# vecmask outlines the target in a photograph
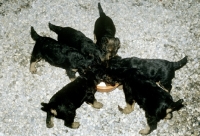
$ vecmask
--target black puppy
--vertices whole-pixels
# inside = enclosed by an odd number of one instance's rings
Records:
[[[99,13],[100,17],[96,20],[94,28],[94,39],[97,45],[101,47],[104,51],[105,50],[107,58],[110,58],[116,55],[120,46],[120,41],[119,39],[115,37],[116,29],[114,24],[111,18],[104,13],[102,8],[99,2],[98,5]]]
[[[95,45],[91,39],[85,36],[82,32],[77,30],[70,27],[63,27],[54,25],[50,23],[49,22],[49,26],[50,30],[54,31],[58,36],[57,38],[59,42],[66,44],[71,47],[73,47],[75,48],[85,55],[85,56],[94,58],[95,59],[97,63],[99,63],[104,60],[104,53],[99,47]]]
[[[161,88],[157,86],[155,82],[145,77],[145,74],[138,70],[134,68],[129,69],[125,68],[121,68],[117,69],[112,69],[111,73],[108,74],[114,81],[121,82],[123,86],[123,90],[125,95],[125,98],[127,105],[123,110],[120,106],[119,110],[126,114],[127,114],[133,111],[135,102],[145,111],[145,115],[147,119],[147,126],[145,129],[141,129],[139,133],[144,135],[148,134],[157,128],[157,123],[162,119],[171,119],[172,117],[172,112],[178,110],[183,107],[183,101],[184,100],[180,99],[176,102],[174,102],[171,95]]]
[[[166,60],[158,59],[143,59],[135,57],[125,58],[122,59],[120,56],[116,56],[107,61],[106,65],[111,68],[122,68],[120,67],[129,68],[136,68],[141,71],[145,74],[145,76],[154,81],[157,82],[158,85],[167,91],[170,92],[170,91],[172,87],[171,82],[172,84],[172,80],[175,76],[175,71],[186,65],[187,61],[187,56],[180,60],[176,62],[171,62]]]
[[[52,65],[58,67],[65,69],[68,76],[69,76],[70,80],[74,80],[76,71],[78,70],[79,74],[84,74],[84,70],[86,69],[93,64],[93,61],[94,60],[85,58],[83,54],[80,53],[75,49],[60,43],[57,41],[51,38],[47,37],[43,37],[37,34],[37,33],[32,26],[31,29],[31,36],[34,41],[36,41],[35,45],[33,49],[30,61],[30,69],[31,73],[36,73],[36,66],[35,68],[36,63],[42,59],[43,59]]]
[[[91,105],[95,108],[99,109],[104,105],[99,102],[97,102],[94,95],[96,91],[96,85],[100,82],[104,75],[104,70],[100,69],[92,68],[92,70],[91,71],[87,71],[85,75],[83,77],[81,76],[78,77],[73,81],[68,84],[59,91],[50,99],[49,103],[42,103],[40,104],[44,107],[40,108],[47,113],[46,124],[48,128],[54,127],[53,126],[53,120],[52,122],[53,117],[59,118],[64,120],[64,125],[71,128],[78,128],[80,124],[78,122],[74,122],[74,118],[76,114],[76,109],[78,108],[85,102]]]

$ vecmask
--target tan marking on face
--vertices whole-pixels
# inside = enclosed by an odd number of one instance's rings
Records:
[[[73,122],[71,127],[75,129],[77,129],[80,125],[80,123],[78,122]]]

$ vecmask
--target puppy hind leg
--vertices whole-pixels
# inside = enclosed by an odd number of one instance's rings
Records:
[[[47,113],[46,124],[47,128],[52,128],[54,126],[53,119],[54,118],[50,111],[47,111]]]
[[[145,135],[149,134],[150,133],[157,128],[157,122],[158,122],[155,117],[149,116],[146,115],[147,121],[147,126],[143,129],[139,131],[140,134]]]
[[[78,122],[74,122],[75,115],[75,111],[72,111],[66,115],[64,116],[66,116],[64,121],[64,125],[70,128],[77,129],[80,125],[80,123]]]

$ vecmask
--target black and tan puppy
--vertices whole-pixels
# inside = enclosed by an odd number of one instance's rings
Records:
[[[111,18],[104,13],[102,8],[99,2],[98,4],[99,13],[100,17],[96,20],[94,27],[94,37],[95,43],[99,46],[104,50],[105,50],[107,58],[110,58],[116,55],[120,46],[120,41],[119,39],[115,37],[116,29],[114,24]]]
[[[125,95],[125,98],[127,105],[123,110],[120,106],[119,110],[126,114],[127,114],[133,111],[135,102],[145,111],[145,115],[147,119],[147,127],[144,129],[140,130],[140,134],[144,135],[148,134],[157,128],[157,123],[161,120],[165,118],[166,119],[171,119],[172,117],[172,112],[178,110],[183,107],[183,101],[184,100],[180,99],[176,102],[174,102],[171,95],[167,92],[161,88],[157,86],[155,82],[146,78],[144,73],[143,73],[137,69],[133,68],[129,69],[125,68],[120,68],[118,69],[112,69],[111,73],[107,75],[114,79],[114,81],[121,82],[123,86],[123,90]]]
[[[30,62],[30,72],[32,73],[36,73],[36,63],[42,59],[43,59],[52,65],[58,67],[65,69],[68,76],[69,76],[70,80],[74,80],[76,71],[78,70],[79,74],[84,74],[84,69],[86,69],[93,64],[93,61],[94,60],[85,58],[84,55],[75,49],[65,45],[65,44],[60,43],[57,41],[51,38],[47,37],[43,37],[37,34],[37,33],[32,26],[31,29],[31,36],[34,41],[36,41],[35,45],[32,52]]]
[[[129,68],[136,68],[141,71],[145,74],[145,76],[154,81],[157,82],[158,85],[167,91],[170,92],[170,91],[172,87],[171,82],[172,84],[172,80],[175,76],[175,71],[186,65],[187,61],[187,56],[180,60],[176,62],[171,62],[166,60],[158,59],[143,59],[135,57],[126,58],[122,58],[119,56],[115,56],[108,61],[107,66],[111,68],[122,68],[120,67]]]
[[[68,44],[67,45],[69,46],[77,49],[78,50],[87,57],[92,58],[98,63],[99,63],[105,59],[104,56],[105,56],[103,51],[97,46],[95,45],[91,39],[85,36],[82,32],[77,30],[70,27],[63,27],[54,25],[50,23],[49,24],[49,28],[59,36],[57,38],[60,43]]]
[[[47,113],[46,124],[48,128],[54,127],[53,126],[53,117],[55,117],[64,120],[64,125],[71,128],[78,128],[80,124],[78,123],[80,122],[74,122],[74,118],[76,114],[76,109],[78,108],[85,102],[91,105],[95,108],[99,109],[104,105],[99,102],[97,102],[94,95],[96,91],[96,86],[101,80],[101,79],[104,75],[104,70],[98,68],[98,69],[93,68],[91,71],[87,71],[85,75],[83,77],[81,76],[78,77],[73,81],[68,84],[59,91],[50,99],[49,103],[42,103],[40,104],[44,107],[40,108]]]

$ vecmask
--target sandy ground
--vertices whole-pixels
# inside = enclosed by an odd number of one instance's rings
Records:
[[[95,20],[99,17],[97,6],[98,1],[86,0],[55,0],[9,0],[0,0],[0,101],[0,136],[85,136],[138,136],[139,130],[145,127],[146,123],[143,110],[136,105],[134,112],[128,115],[121,114],[117,108],[118,105],[125,106],[123,91],[117,89],[109,93],[96,93],[97,99],[105,105],[99,111],[84,103],[77,111],[76,121],[79,121],[81,125],[79,129],[75,130],[66,128],[62,120],[54,120],[55,127],[49,130],[45,125],[46,114],[40,110],[40,102],[48,102],[54,93],[70,82],[63,69],[51,66],[47,63],[43,61],[39,62],[37,66],[38,72],[34,75],[29,72],[29,67],[30,55],[34,45],[34,41],[30,38],[30,28],[32,25],[40,35],[56,38],[56,35],[48,29],[48,22],[58,25],[65,26],[69,26],[79,30],[92,39],[93,39],[93,29]],[[156,58],[165,59],[171,61],[177,61],[187,55],[189,58],[188,64],[176,72],[176,76],[173,80],[173,88],[171,93],[175,101],[182,97],[187,105],[178,112],[174,112],[174,118],[168,121],[163,120],[158,123],[158,128],[148,136],[200,136],[200,130],[200,70],[199,66],[200,56],[200,0],[126,0],[122,1],[118,0],[100,0],[101,4],[106,14],[112,18],[116,26],[117,30],[116,36],[120,38],[121,42],[121,47],[118,54],[125,58],[126,57],[134,56],[142,58]]]

